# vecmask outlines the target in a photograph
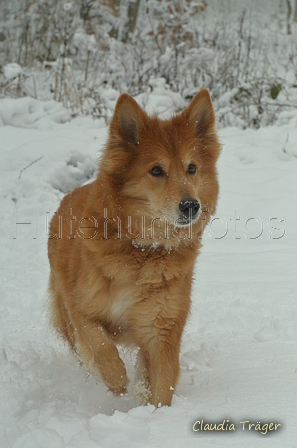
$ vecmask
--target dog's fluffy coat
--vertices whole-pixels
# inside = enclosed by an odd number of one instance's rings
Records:
[[[51,270],[49,287],[54,326],[87,363],[91,362],[109,389],[117,394],[126,392],[127,378],[125,367],[116,347],[117,342],[139,347],[144,368],[149,400],[154,406],[170,405],[179,374],[179,355],[182,332],[190,309],[190,297],[194,263],[201,246],[200,239],[206,224],[215,210],[218,193],[216,162],[220,152],[215,126],[214,112],[208,90],[201,90],[185,110],[168,120],[149,117],[129,95],[123,93],[118,100],[110,126],[108,139],[101,161],[97,178],[93,183],[78,188],[65,196],[51,222],[48,249]],[[185,198],[195,198],[200,204],[202,213],[188,225],[176,225],[180,215],[179,203]],[[162,168],[162,175],[154,176],[151,171],[156,166]],[[188,169],[190,164],[195,165],[196,173],[190,173]]]

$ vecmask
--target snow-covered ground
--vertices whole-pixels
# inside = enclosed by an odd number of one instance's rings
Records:
[[[49,271],[47,255],[47,225],[65,192],[91,179],[96,171],[96,161],[106,137],[105,123],[86,117],[70,118],[70,114],[55,102],[42,103],[27,99],[15,100],[0,100],[0,227],[1,254],[0,265],[0,446],[17,448],[174,447],[249,447],[254,446],[297,447],[297,280],[296,276],[297,256],[297,115],[280,126],[244,131],[234,128],[220,130],[223,151],[219,164],[221,190],[217,218],[204,233],[204,247],[197,264],[191,317],[185,330],[181,352],[181,377],[171,406],[155,410],[152,406],[141,406],[133,396],[133,373],[135,353],[122,350],[131,381],[128,396],[115,398],[100,381],[81,367],[76,359],[49,328],[47,317],[47,286]],[[228,421],[235,425],[236,431],[193,432],[193,422],[203,420],[209,423]],[[276,423],[282,426],[264,435],[257,431],[243,431],[241,421]]]

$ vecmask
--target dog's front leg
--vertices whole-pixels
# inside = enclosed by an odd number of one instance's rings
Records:
[[[126,393],[126,387],[128,380],[125,367],[123,362],[119,355],[117,347],[111,339],[103,326],[97,322],[85,316],[76,314],[77,315],[71,317],[72,323],[75,330],[74,332],[75,338],[78,343],[79,352],[83,352],[84,356],[89,362],[93,362],[95,366],[106,385],[115,395],[119,395],[121,393]]]
[[[180,368],[179,365],[179,354],[181,333],[171,330],[159,329],[158,335],[149,345],[147,352],[147,367],[149,375],[149,379],[151,388],[151,403],[157,407],[171,404],[172,396],[178,380]]]

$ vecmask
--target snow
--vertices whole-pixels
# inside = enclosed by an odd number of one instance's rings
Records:
[[[135,98],[141,107],[145,108],[150,115],[157,114],[161,118],[166,118],[174,113],[174,111],[182,109],[187,106],[186,102],[182,97],[180,93],[174,92],[170,90],[164,78],[158,78],[149,80],[149,85],[152,92],[139,94]]]
[[[95,176],[98,156],[106,138],[105,122],[86,117],[73,118],[59,104],[23,98],[18,100],[7,99],[0,101],[0,138],[1,252],[0,267],[1,283],[0,316],[0,438],[2,448],[37,448],[153,447],[266,446],[266,437],[272,447],[296,447],[297,339],[296,265],[297,261],[296,205],[297,201],[297,115],[290,115],[285,124],[254,130],[226,128],[219,131],[224,150],[218,164],[221,189],[217,218],[205,231],[203,249],[196,265],[192,313],[185,330],[181,351],[181,376],[171,406],[155,410],[152,406],[140,406],[133,394],[135,352],[121,349],[131,381],[127,397],[114,397],[97,377],[85,370],[50,328],[47,317],[47,286],[49,271],[46,246],[48,222],[66,191],[91,180]],[[235,423],[236,431],[230,434],[192,432],[193,422],[203,419],[207,422],[221,422],[225,419]],[[242,420],[280,423],[282,428],[267,435],[242,430]],[[156,93],[149,106],[157,110],[162,104]],[[107,95],[113,102],[117,98],[111,90]]]
[[[22,67],[17,63],[7,63],[2,69],[4,75],[7,80],[11,80],[15,78],[21,74],[22,72]]]
[[[54,127],[54,123],[64,123],[70,120],[71,116],[71,112],[63,107],[62,104],[52,100],[41,102],[29,97],[14,99],[7,98],[0,101],[0,126],[7,125],[19,127],[42,129],[51,129]]]

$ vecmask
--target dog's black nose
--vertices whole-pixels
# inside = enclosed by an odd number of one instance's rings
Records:
[[[198,201],[192,198],[186,198],[179,203],[179,208],[180,210],[187,219],[189,217],[194,218],[197,214],[199,210],[200,206],[200,205]]]

